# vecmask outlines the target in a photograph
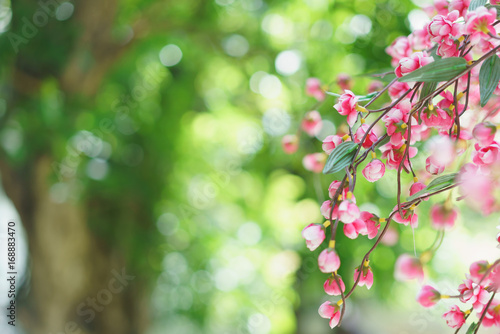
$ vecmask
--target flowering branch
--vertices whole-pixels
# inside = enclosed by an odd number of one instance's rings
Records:
[[[433,204],[430,211],[431,224],[438,232],[432,245],[417,258],[403,253],[396,262],[395,275],[399,280],[424,279],[423,268],[440,246],[447,231],[454,226],[459,212],[453,203],[451,190],[457,187],[460,193],[456,201],[468,198],[467,204],[487,215],[500,209],[500,201],[495,192],[500,183],[500,142],[495,140],[498,125],[490,122],[497,115],[500,104],[500,66],[497,12],[495,8],[487,7],[464,0],[451,0],[445,12],[439,9],[424,29],[414,31],[407,37],[398,37],[386,51],[391,57],[396,77],[384,87],[378,82],[373,82],[368,89],[368,95],[360,96],[353,93],[351,80],[344,75],[336,81],[343,94],[325,92],[318,79],[310,78],[306,85],[306,93],[322,102],[327,95],[339,96],[334,107],[340,115],[345,116],[347,125],[341,133],[329,135],[322,142],[323,153],[307,154],[303,161],[305,168],[316,173],[337,173],[328,190],[330,199],[321,204],[321,212],[326,220],[323,224],[310,224],[301,232],[309,249],[314,250],[324,242],[326,228],[331,227],[331,236],[327,247],[319,254],[318,263],[321,271],[332,275],[324,284],[326,294],[342,297],[337,303],[325,302],[319,307],[320,316],[329,319],[332,328],[341,324],[347,301],[358,286],[372,287],[373,275],[369,262],[370,255],[383,240],[392,222],[416,229],[418,225],[417,206],[438,194],[449,191],[449,197],[443,202]],[[459,294],[455,296],[442,295],[430,285],[424,285],[416,300],[425,307],[431,307],[442,298],[454,298],[473,305],[471,310],[463,311],[456,305],[443,315],[449,327],[460,329],[473,311],[477,311],[479,320],[474,330],[478,330],[479,326],[500,326],[500,302],[493,299],[500,286],[500,259],[490,265],[484,260],[471,264],[467,278],[458,288]],[[360,211],[354,195],[361,165],[371,158],[360,172],[368,182],[376,182],[384,176],[386,168],[397,170],[396,204],[386,219],[367,211]],[[337,272],[341,264],[336,249],[336,234],[340,224],[347,238],[355,239],[362,235],[375,240],[354,272],[352,288],[345,294],[345,284]],[[321,114],[314,110],[306,113],[300,129],[312,137],[317,135],[321,127]],[[412,160],[418,153],[418,147],[428,147],[425,170],[414,169]],[[285,136],[283,143],[285,152],[292,153],[298,150],[298,139]],[[402,177],[403,171],[412,175],[413,179],[406,201],[401,200],[406,190]],[[372,104],[387,94],[391,101],[377,109],[368,109]],[[417,175],[425,180],[435,176],[428,184],[418,181]],[[442,174],[449,169],[458,170],[458,173]],[[469,117],[460,120],[467,111]],[[469,147],[474,149],[470,156]]]

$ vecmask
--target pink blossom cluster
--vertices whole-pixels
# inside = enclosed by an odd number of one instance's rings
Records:
[[[333,122],[337,125],[337,133],[325,134],[320,108],[306,112],[301,121],[298,133],[284,136],[281,143],[286,154],[291,154],[299,151],[302,132],[308,141],[317,142],[318,152],[305,153],[302,161],[305,169],[314,173],[321,173],[331,158],[343,147],[354,147],[350,162],[340,174],[335,174],[328,188],[328,199],[321,204],[320,211],[326,222],[308,224],[301,232],[308,248],[313,252],[326,242],[318,256],[319,271],[329,275],[323,285],[326,295],[342,297],[336,302],[324,302],[319,309],[320,316],[329,319],[332,329],[341,322],[345,302],[357,286],[373,287],[374,278],[368,257],[380,242],[391,246],[397,242],[397,230],[393,227],[417,229],[419,225],[419,214],[429,218],[430,225],[440,238],[460,222],[459,201],[466,199],[464,203],[486,215],[500,210],[500,142],[496,135],[500,116],[500,89],[498,85],[487,105],[482,102],[484,93],[479,89],[480,65],[486,58],[499,55],[500,43],[496,8],[480,6],[471,11],[470,0],[436,0],[433,7],[424,8],[430,19],[424,28],[414,31],[408,36],[399,37],[385,50],[390,57],[396,79],[385,86],[379,81],[373,81],[366,89],[369,95],[356,94],[355,80],[344,74],[339,74],[333,85],[340,94],[328,92],[329,87],[316,78],[307,79],[306,94],[320,101],[330,101],[329,95],[335,95]],[[472,264],[464,282],[458,288],[457,296],[444,295],[430,285],[424,285],[416,299],[423,307],[431,307],[444,298],[455,298],[470,308],[454,305],[442,316],[450,327],[460,328],[472,312],[476,313],[484,326],[500,326],[500,302],[490,298],[500,285],[500,267],[480,261]],[[354,194],[357,182],[375,183],[380,181],[386,173],[396,173],[398,182],[394,185],[397,201],[386,219],[359,207]],[[353,271],[353,285],[346,295],[346,284],[337,272],[341,265],[341,256],[335,248],[338,227],[349,240],[365,236],[375,244]],[[442,58],[460,57],[465,59],[464,71],[453,78],[436,84],[432,91],[424,92],[424,84],[420,82],[402,82],[405,76]],[[401,254],[396,261],[394,275],[396,280],[425,282],[426,276],[426,265],[439,247],[438,243],[419,255]],[[458,189],[454,194],[433,201],[429,210],[419,212],[418,206],[435,195],[451,191],[454,187]],[[382,95],[389,101],[375,107],[371,104]],[[411,174],[413,181],[408,183],[402,180],[401,173]],[[445,186],[431,188],[431,183],[439,181]],[[416,156],[422,163],[414,163]]]
[[[470,313],[475,312],[478,318],[482,318],[482,325],[486,327],[496,326],[500,328],[500,300],[494,299],[494,294],[497,293],[500,287],[500,268],[498,265],[500,261],[491,264],[484,260],[475,262],[471,264],[466,278],[457,288],[456,294],[452,295],[444,295],[430,285],[424,285],[418,294],[416,300],[424,307],[432,307],[442,299],[447,299],[452,298],[463,304],[462,309],[457,305],[454,305],[446,312],[442,316],[445,320],[447,325],[455,329],[462,327]]]

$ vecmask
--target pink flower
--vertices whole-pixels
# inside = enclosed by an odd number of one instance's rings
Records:
[[[324,100],[326,95],[324,91],[322,89],[320,80],[316,78],[308,78],[306,82],[306,95],[311,96],[315,98],[319,101],[323,101]]]
[[[352,223],[357,219],[360,217],[360,213],[359,209],[356,204],[348,200],[345,200],[340,203],[338,213],[339,220],[343,222],[344,224],[348,224]]]
[[[470,275],[469,277],[473,282],[478,283],[482,280],[487,271],[489,267],[489,265],[488,261],[483,260],[481,261],[477,261],[471,264],[469,268]],[[488,280],[486,277],[481,283],[488,284]]]
[[[318,258],[318,262],[320,270],[324,273],[332,273],[336,271],[337,271],[340,266],[340,259],[335,250],[336,249],[330,248],[328,248],[323,250],[320,254]]]
[[[493,124],[489,122],[482,122],[484,123],[480,123],[475,126],[472,132],[473,137],[478,141],[479,145],[483,147],[492,144],[494,140],[496,132],[496,126]]]
[[[431,160],[437,164],[442,165],[449,165],[454,161],[456,156],[455,151],[455,143],[447,136],[435,136],[430,143],[429,148],[430,153],[431,151]]]
[[[421,115],[422,122],[429,127],[439,128],[443,128],[447,130],[451,127],[453,120],[449,113],[442,108],[436,107],[432,107],[432,111],[429,107],[423,111]]]
[[[382,90],[383,89],[385,85],[380,81],[376,80],[372,81],[371,81],[367,88],[368,93],[371,93]]]
[[[326,280],[324,284],[324,288],[325,292],[329,295],[337,296],[341,295],[341,291],[345,293],[345,285],[342,279],[338,274],[337,276],[338,279],[339,284],[337,282],[334,277],[331,277]],[[339,285],[340,283],[340,288],[339,290]]]
[[[336,84],[343,90],[345,91],[351,89],[352,83],[351,77],[348,74],[342,73],[337,76]]]
[[[352,222],[353,223],[344,224],[343,229],[344,233],[347,237],[351,239],[355,239],[357,238],[359,234],[366,234],[366,226],[365,222],[361,219],[357,219]]]
[[[327,136],[323,141],[322,148],[325,152],[325,153],[329,155],[334,149],[336,147],[341,143],[343,142],[342,137],[335,135],[329,135],[331,136]]]
[[[492,302],[486,311],[482,324],[485,327],[498,326],[496,327],[500,326],[500,314],[499,303],[497,300],[493,300]],[[485,310],[480,310],[480,312],[478,312],[478,317],[482,317],[481,316],[484,311]]]
[[[482,211],[484,215],[491,213],[496,201],[493,193],[496,187],[494,180],[488,175],[486,175],[479,170],[478,166],[471,163],[466,163],[461,169],[457,178],[460,183],[459,189],[461,194],[468,197],[467,203]]]
[[[295,135],[285,135],[282,139],[282,147],[285,153],[290,154],[292,154],[296,152],[298,148],[298,137]]]
[[[409,223],[412,228],[414,228],[418,227],[418,215],[412,210],[401,210],[403,214],[402,218],[398,210],[393,216],[393,220],[398,223],[407,226]],[[397,211],[397,206],[393,209]]]
[[[390,136],[397,132],[400,132],[404,130],[401,126],[408,121],[408,114],[411,108],[411,104],[405,102],[410,102],[406,99],[399,104],[395,107],[390,110],[387,114],[382,117],[382,121],[384,122],[387,129],[387,134]]]
[[[361,275],[358,284],[360,286],[366,286],[368,290],[372,287],[373,283],[373,273],[370,267],[368,266],[363,265],[363,269],[361,271]],[[357,267],[356,269],[355,267],[354,277],[354,281],[356,281],[358,277],[359,273],[359,267]]]
[[[494,142],[487,146],[483,147],[479,146],[479,144],[476,144],[475,147],[476,152],[473,155],[473,162],[479,166],[490,165],[497,161],[499,157],[500,147],[498,143],[494,141]]]
[[[488,33],[496,34],[493,24],[496,19],[497,13],[495,8],[490,8],[489,10],[485,7],[482,6],[471,12],[468,12],[465,19],[464,34],[470,35],[470,39],[472,46],[478,42],[482,39],[489,39]]]
[[[433,62],[433,58],[428,56],[426,52],[415,52],[409,57],[402,58],[399,63],[395,71],[397,77],[401,77],[416,70],[417,69],[422,67],[432,62]]]
[[[486,39],[480,39],[478,43],[474,46],[474,51],[475,53],[484,54],[490,51],[495,47],[499,45],[500,42],[496,39],[484,40]],[[494,27],[498,35],[499,30],[497,26]]]
[[[427,187],[426,186],[424,183],[420,182],[415,182],[410,188],[410,196],[411,196],[420,191]],[[429,199],[428,197],[424,199],[424,201],[428,201]]]
[[[385,165],[381,160],[377,159],[373,159],[362,171],[363,176],[370,182],[374,182],[379,180],[384,175],[385,171]]]
[[[465,313],[461,311],[457,305],[455,305],[451,307],[452,308],[448,312],[443,314],[443,318],[446,320],[446,324],[450,327],[454,329],[456,328],[460,328],[465,322]]]
[[[431,37],[428,32],[427,28],[422,28],[424,29],[418,29],[412,32],[408,37],[409,42],[412,49],[415,50],[424,50],[429,48],[433,45],[430,39]],[[393,65],[393,66],[397,66],[397,63]]]
[[[362,145],[363,148],[368,148],[370,147],[377,141],[378,137],[373,130],[374,129],[371,129],[365,140]],[[369,125],[367,124],[362,124],[357,130],[354,136],[355,140],[358,144],[362,139],[369,127]]]
[[[408,84],[409,83],[397,81],[388,88],[389,95],[392,99],[396,99],[400,97],[410,89],[410,88]],[[398,64],[394,65],[397,66],[397,65]]]
[[[489,289],[491,289],[491,291],[496,291],[497,293],[500,287],[500,269],[498,266],[494,266],[489,275],[486,279],[480,283],[484,285],[489,284]]]
[[[395,278],[400,281],[406,281],[411,280],[416,278],[420,281],[423,281],[424,275],[422,264],[420,260],[407,254],[400,255],[395,264]]]
[[[471,0],[452,0],[449,5],[449,10],[450,12],[456,10],[458,11],[460,16],[465,17],[466,14],[470,4]]]
[[[365,235],[367,235],[369,239],[372,239],[377,236],[380,226],[379,219],[372,214],[366,211],[362,211],[360,214],[360,219],[364,221],[365,229],[360,230],[360,234]]]
[[[397,169],[402,161],[403,157],[404,151],[403,147],[397,148],[392,147],[389,143],[381,147],[382,154],[382,158],[386,158],[386,167],[389,169]],[[408,153],[409,158],[413,158],[417,153],[418,149],[414,147],[410,147]],[[404,164],[405,169],[409,169],[408,159],[405,159]]]
[[[457,42],[454,41],[450,39],[446,40],[446,39],[441,42],[440,42],[436,53],[444,58],[451,57],[455,57],[459,56],[459,52]]]
[[[345,93],[340,96],[337,104],[334,105],[334,108],[342,115],[347,117],[347,121],[350,126],[354,125],[357,119],[358,111],[356,110],[358,98],[350,90],[346,90]]]
[[[340,318],[340,307],[336,304],[330,303],[332,302],[327,301],[321,305],[318,311],[319,315],[323,318],[327,319],[331,319],[330,320],[329,324],[332,329],[338,325]]]
[[[437,14],[442,15],[447,15],[448,11],[448,7],[449,5],[447,0],[435,0],[433,6],[428,6],[423,8],[423,9],[429,17],[433,17]]]
[[[457,37],[460,33],[460,26],[458,23],[454,23],[459,16],[459,12],[455,10],[448,13],[446,17],[443,15],[436,15],[428,26],[428,31],[431,36],[431,40],[436,42],[440,42],[444,39],[447,40],[451,37]]]
[[[302,130],[312,137],[317,135],[321,129],[322,127],[322,121],[321,116],[318,111],[314,110],[306,113],[303,120],[302,121],[301,126]]]
[[[458,215],[458,211],[454,208],[448,208],[444,205],[435,204],[431,207],[430,214],[431,222],[433,227],[437,229],[448,229],[453,227],[456,221]]]
[[[401,36],[401,37],[396,38],[390,46],[385,49],[386,53],[392,57],[391,66],[397,66],[400,60],[405,57],[409,57],[412,53],[412,49],[410,45],[408,37]]]
[[[315,153],[311,154],[305,155],[302,162],[305,169],[312,172],[317,173],[321,173],[324,167],[326,160],[327,156],[323,153]]]
[[[454,112],[454,109],[450,110],[451,105],[454,104],[454,95],[449,91],[445,91],[440,94],[441,97],[444,97],[437,104],[438,107],[442,109],[447,109],[450,113]],[[458,109],[461,110],[463,109],[463,104],[459,103],[458,104]],[[446,129],[447,132],[450,129]]]
[[[437,175],[442,173],[444,171],[445,167],[444,165],[438,164],[431,158],[433,157],[428,157],[426,160],[426,171],[431,174],[433,175]]]
[[[326,200],[328,201],[324,201],[321,206],[320,209],[321,214],[323,215],[325,219],[330,219],[330,214],[332,206],[332,201],[330,200]],[[332,219],[336,219],[338,214],[338,205],[336,205],[332,213]]]
[[[302,237],[306,240],[306,244],[309,249],[309,250],[313,251],[320,246],[320,244],[324,241],[325,237],[325,227],[321,224],[309,224],[309,225],[305,227],[302,231]]]
[[[334,196],[338,189],[341,185],[342,183],[339,181],[333,181],[330,185],[328,189],[329,191],[329,196],[330,198],[334,198]]]
[[[484,288],[484,287],[475,283],[470,279],[466,279],[463,284],[459,284],[458,290],[461,294],[460,301],[464,303],[468,302],[472,303],[474,310],[479,310],[488,302],[489,298],[489,294]]]
[[[431,307],[435,305],[440,299],[441,298],[441,294],[435,289],[432,286],[428,285],[424,285],[420,291],[417,296],[417,301],[424,307]]]

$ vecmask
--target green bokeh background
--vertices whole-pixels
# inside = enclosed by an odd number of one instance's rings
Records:
[[[304,153],[321,151],[321,141],[302,138],[300,151],[291,157],[281,152],[281,135],[295,132],[304,113],[316,103],[304,93],[305,80],[311,76],[331,84],[341,72],[354,76],[354,91],[363,94],[371,80],[362,74],[390,68],[390,57],[383,51],[397,36],[409,34],[409,12],[418,8],[412,1],[381,1],[275,0],[157,1],[143,0],[58,2],[74,12],[66,19],[62,9],[15,48],[12,35],[23,36],[26,18],[30,21],[39,8],[37,3],[28,0],[2,1],[5,26],[0,37],[1,62],[0,135],[3,186],[19,212],[27,232],[31,253],[30,278],[24,282],[19,300],[25,332],[36,333],[62,330],[60,322],[40,319],[48,300],[34,297],[39,290],[58,283],[45,281],[35,286],[37,264],[49,271],[48,259],[35,256],[35,242],[49,242],[65,235],[40,237],[44,225],[37,220],[37,202],[45,196],[55,203],[69,203],[83,209],[84,228],[100,250],[97,256],[104,266],[116,260],[137,276],[129,296],[118,301],[129,333],[310,334],[330,332],[326,321],[317,316],[317,307],[326,299],[322,287],[325,277],[317,268],[318,251],[308,252],[299,232],[306,224],[323,222],[319,209],[332,178],[308,173],[301,164]],[[440,311],[421,310],[413,299],[419,284],[394,283],[392,266],[400,253],[426,250],[435,238],[425,214],[431,204],[426,202],[421,209],[420,227],[415,238],[411,229],[398,227],[399,243],[392,247],[381,245],[370,258],[376,279],[372,289],[359,288],[349,302],[344,326],[334,331],[341,333],[427,333],[441,331]],[[120,333],[112,316],[105,309],[94,324],[86,324],[72,312],[79,299],[96,292],[108,275],[91,266],[83,273],[90,283],[79,298],[60,300],[61,321],[77,321],[83,333]],[[369,203],[364,207],[386,216],[395,205],[395,173],[390,170],[376,186],[360,178],[355,193],[358,203]],[[353,271],[373,242],[362,237],[352,242],[340,233],[337,245],[342,261],[340,273],[351,287]],[[432,280],[439,273],[449,289],[457,285],[468,263],[462,259],[450,260],[451,243],[443,256],[435,258],[428,270]],[[300,68],[289,76],[276,70],[276,57],[287,49],[300,57]],[[332,132],[343,120],[333,109],[334,97],[329,97],[319,109]],[[47,189],[36,188],[36,170],[43,160],[52,166],[43,178]],[[169,54],[161,49],[174,44],[183,54],[175,65],[164,66]],[[367,34],[356,34],[360,20],[372,24]],[[56,210],[50,218],[65,227],[62,216]],[[465,212],[461,222],[477,219],[474,213]],[[461,224],[457,231],[467,236],[469,226]]]

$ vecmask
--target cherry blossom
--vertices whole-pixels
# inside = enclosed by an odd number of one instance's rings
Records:
[[[407,254],[400,255],[395,264],[395,278],[400,281],[406,281],[411,280],[415,278],[422,282],[424,275],[422,264],[420,260]]]
[[[340,96],[338,100],[338,103],[333,106],[338,111],[340,115],[347,116],[347,121],[350,126],[353,126],[357,119],[358,113],[357,109],[357,105],[358,99],[352,91],[346,89],[345,93]]]
[[[327,156],[323,153],[315,153],[313,154],[309,154],[304,157],[302,162],[305,169],[312,172],[319,173],[323,170],[326,160]]]
[[[295,153],[298,149],[298,143],[299,141],[297,136],[295,135],[285,135],[282,139],[282,146],[285,153],[290,154],[291,154]]]
[[[497,16],[497,12],[495,8],[490,8],[489,10],[485,7],[482,6],[471,12],[467,13],[465,20],[465,25],[463,31],[466,34],[470,35],[471,43],[475,44],[480,40],[489,38],[488,33],[495,34],[496,32],[493,26]]]
[[[381,160],[377,159],[373,159],[362,171],[363,176],[370,182],[375,182],[382,178],[385,172],[385,165]]]
[[[315,78],[308,78],[306,82],[306,94],[315,98],[319,101],[323,101],[326,97],[326,93],[322,90],[321,86],[321,82],[319,79]]]
[[[303,120],[301,124],[302,130],[308,134],[310,136],[315,136],[318,134],[322,127],[322,121],[321,116],[318,111],[314,110],[310,111],[305,115]]]
[[[339,284],[338,285],[335,277],[332,276],[325,281],[324,286],[325,293],[329,295],[337,296],[341,295],[341,291],[345,293],[345,285],[342,279],[339,275],[336,276]],[[340,288],[339,290],[339,286],[340,284]]]
[[[421,289],[417,296],[417,301],[424,307],[431,307],[435,305],[441,298],[441,294],[436,289],[429,285],[424,285]]]
[[[447,312],[443,314],[443,318],[445,319],[447,325],[452,328],[454,329],[456,328],[460,328],[465,322],[465,313],[461,311],[457,305],[455,305],[451,307],[450,311]]]
[[[360,274],[359,267],[356,268],[354,274],[354,280],[356,281],[358,277],[359,276],[360,276],[358,284],[360,286],[366,286],[368,290],[372,287],[373,283],[373,273],[370,267],[366,265],[363,265],[363,269],[361,271],[361,276]]]
[[[402,58],[399,62],[398,66],[396,68],[395,72],[397,77],[401,77],[410,73],[434,61],[433,57],[428,56],[426,52],[414,52],[411,56]]]
[[[320,254],[318,258],[318,262],[320,270],[324,273],[332,273],[336,271],[337,271],[340,266],[340,259],[336,252],[334,248],[328,248],[323,250]]]
[[[313,251],[321,245],[325,238],[325,229],[323,225],[321,224],[310,224],[304,228],[302,232],[302,236],[306,241],[307,246],[309,250]]]
[[[321,305],[318,311],[319,315],[323,318],[328,319],[330,319],[329,324],[331,328],[333,328],[337,326],[339,322],[340,318],[340,307],[336,304],[332,304],[331,302],[327,301]]]

